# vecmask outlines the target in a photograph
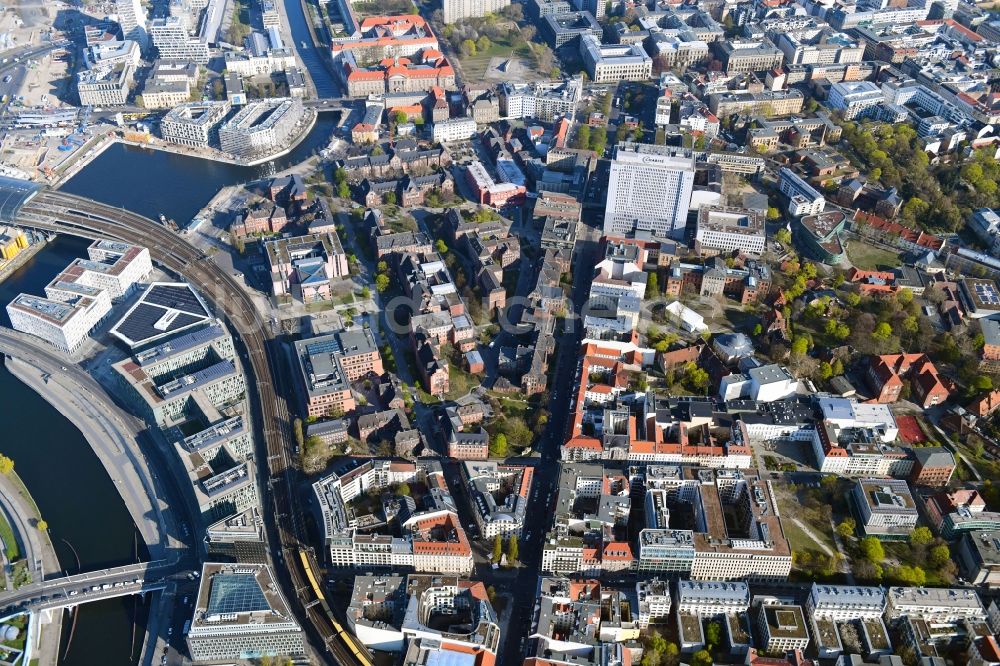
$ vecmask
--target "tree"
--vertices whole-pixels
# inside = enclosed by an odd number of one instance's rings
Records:
[[[901,565],[892,570],[891,575],[896,581],[904,585],[917,586],[923,586],[926,582],[926,573],[922,568],[918,566]]]
[[[700,367],[694,362],[690,362],[685,365],[685,381],[692,391],[703,392],[707,390],[709,381],[709,376],[707,371]]]
[[[607,143],[607,130],[603,127],[599,127],[593,131],[590,144],[590,149],[597,153],[599,157],[604,153]]]
[[[487,36],[483,35],[477,40],[476,45],[478,51],[487,51],[492,45],[491,41]]]
[[[304,448],[303,424],[301,418],[295,418],[293,421],[293,435],[296,443],[300,448]]]
[[[343,182],[338,185],[337,192],[337,196],[342,199],[350,199],[351,195],[349,185],[345,182]]]
[[[839,376],[844,374],[844,369],[843,362],[839,359],[835,359],[832,364],[833,376]]]
[[[371,291],[370,291],[369,287],[366,286],[362,288],[361,293],[361,297],[364,299],[369,299],[371,295]]]
[[[390,285],[390,281],[388,276],[384,274],[378,274],[375,278],[375,283],[376,289],[380,294],[386,292]]]
[[[857,307],[861,301],[861,296],[857,293],[851,292],[845,295],[844,300],[847,305],[851,307]]]
[[[496,535],[494,541],[492,557],[492,561],[498,564],[502,557],[503,550],[503,546],[502,539],[500,535]]]
[[[775,239],[779,242],[785,245],[791,245],[791,234],[789,230],[784,228],[778,230],[775,234]]]
[[[944,544],[940,544],[931,548],[928,555],[928,562],[933,568],[937,569],[943,566],[951,560],[951,553],[948,545]]]
[[[395,205],[397,202],[397,197],[395,192],[387,192],[383,197],[383,203],[387,205]]]
[[[647,299],[654,298],[659,295],[658,278],[656,272],[651,272],[648,276],[645,296]]]
[[[796,336],[793,340],[791,347],[791,350],[793,354],[803,355],[807,353],[809,346],[809,340],[804,336]]]
[[[665,666],[676,666],[679,662],[679,647],[674,642],[667,642],[663,651],[663,662]]]
[[[972,387],[980,391],[989,390],[993,389],[993,383],[991,377],[984,375],[977,375],[971,382]]]
[[[913,529],[909,535],[909,542],[911,546],[921,546],[929,544],[933,541],[934,538],[932,533],[928,527],[922,526]]]
[[[711,653],[703,649],[693,654],[691,658],[691,666],[713,666],[714,662]]]
[[[11,458],[4,455],[0,455],[0,473],[7,475],[11,474],[14,469],[14,462]]]
[[[394,119],[397,124],[405,124],[408,120],[408,116],[405,111],[399,110],[394,115]]]
[[[405,482],[399,484],[396,489],[397,494],[403,496],[411,496],[411,489],[409,485]]]
[[[476,56],[477,50],[476,43],[471,39],[465,39],[461,44],[461,51],[463,55],[470,56]]]
[[[509,446],[507,438],[504,433],[498,433],[493,437],[490,448],[490,454],[496,457],[507,457],[509,450]]]
[[[837,534],[843,538],[852,537],[855,533],[856,527],[856,523],[855,519],[851,517],[847,517],[837,525]]]
[[[348,178],[348,173],[344,167],[338,167],[334,173],[334,182],[338,184],[346,182]]]
[[[761,323],[756,323],[752,331],[752,335],[754,336],[758,336],[762,335],[763,331],[763,327]]]
[[[519,548],[518,537],[515,535],[510,535],[508,542],[507,554],[509,563],[513,564],[519,562]]]
[[[766,216],[768,221],[775,221],[780,219],[781,215],[780,210],[776,207],[768,207]]]
[[[861,552],[866,559],[873,563],[881,562],[885,557],[885,553],[884,548],[879,540],[873,536],[867,536],[861,540],[860,545]]]
[[[438,253],[442,255],[446,254],[449,249],[445,243],[442,239],[438,239],[435,244],[435,248]]]
[[[893,331],[891,326],[885,322],[880,322],[875,328],[871,335],[873,339],[880,341],[887,341],[891,336]]]
[[[706,626],[705,635],[705,640],[709,650],[712,650],[721,644],[722,636],[722,626],[717,622],[713,621]]]
[[[48,522],[42,519],[38,519],[36,523],[36,527],[39,531],[44,532],[48,530]]]
[[[586,149],[590,146],[591,138],[591,129],[589,125],[584,124],[579,127],[577,131],[575,146],[579,149]]]

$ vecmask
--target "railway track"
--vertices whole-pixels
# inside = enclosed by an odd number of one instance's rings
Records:
[[[259,432],[263,434],[266,453],[266,479],[262,466],[258,465],[261,492],[270,496],[274,507],[272,519],[267,521],[271,545],[280,544],[283,565],[277,573],[287,573],[286,596],[299,602],[300,612],[308,621],[306,628],[323,647],[322,654],[330,654],[340,666],[369,666],[371,662],[333,615],[309,566],[314,559],[308,546],[294,493],[296,472],[290,458],[291,415],[285,398],[291,387],[279,386],[283,382],[275,340],[267,332],[266,322],[261,319],[252,300],[235,279],[194,246],[156,222],[134,213],[71,194],[47,190],[39,193],[21,208],[19,215],[23,224],[47,230],[92,238],[110,238],[148,247],[155,262],[193,283],[223,316],[245,349],[251,372],[247,385],[258,389],[248,391],[248,401]]]

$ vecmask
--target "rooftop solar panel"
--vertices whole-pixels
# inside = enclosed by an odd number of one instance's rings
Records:
[[[193,291],[188,286],[154,285],[147,292],[142,299],[146,302],[202,316],[207,315]]]
[[[230,573],[215,575],[212,579],[208,606],[207,610],[208,614],[228,614],[256,612],[269,610],[270,606],[254,574]]]
[[[210,315],[197,294],[187,284],[153,284],[147,289],[138,302],[118,323],[111,332],[123,339],[132,347],[154,341],[168,335],[179,332],[208,319]]]

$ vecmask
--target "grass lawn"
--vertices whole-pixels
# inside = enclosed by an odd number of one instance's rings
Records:
[[[20,558],[20,552],[12,528],[4,514],[0,511],[0,539],[3,543],[8,561],[12,562]]]
[[[849,240],[847,244],[846,253],[852,265],[862,270],[886,270],[900,266],[901,261],[899,253],[886,250],[870,245],[859,240]]]
[[[470,391],[481,383],[477,376],[471,374],[462,368],[456,362],[449,362],[449,386],[450,390],[445,395],[446,399],[453,400],[468,394]]]
[[[529,46],[523,46],[514,50],[509,43],[494,43],[484,51],[479,51],[473,56],[460,56],[460,62],[467,81],[481,81],[485,78],[485,74],[491,60],[495,57],[501,57],[506,58],[512,55],[523,58],[531,59],[532,55]]]

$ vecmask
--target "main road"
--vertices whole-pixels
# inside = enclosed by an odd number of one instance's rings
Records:
[[[256,433],[264,438],[264,455],[259,457],[259,487],[264,504],[273,503],[273,513],[265,512],[273,569],[288,599],[299,614],[308,620],[304,625],[314,645],[322,646],[321,655],[331,652],[339,665],[347,666],[358,662],[340,636],[323,604],[318,603],[299,557],[300,551],[308,548],[294,491],[296,472],[291,460],[291,418],[285,396],[293,394],[289,387],[282,385],[284,376],[279,365],[280,351],[250,297],[232,276],[199,250],[163,226],[137,214],[68,193],[42,190],[20,209],[17,220],[20,225],[91,238],[111,238],[148,247],[155,262],[196,286],[226,321],[241,346],[248,389],[247,394]]]

